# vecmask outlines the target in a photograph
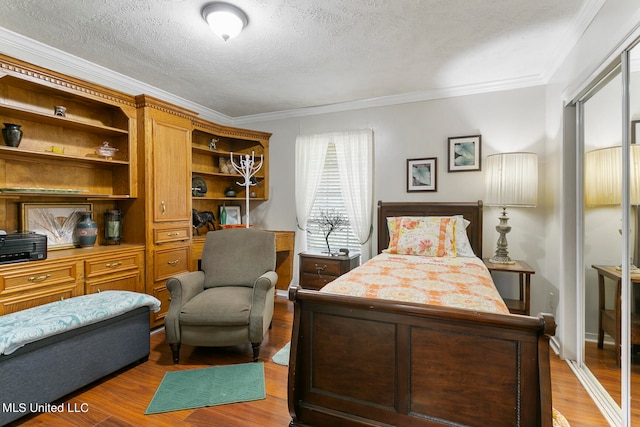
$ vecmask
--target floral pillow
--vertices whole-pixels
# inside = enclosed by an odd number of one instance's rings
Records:
[[[469,241],[466,230],[470,222],[460,215],[449,217],[391,217],[387,218],[390,239],[389,248],[384,252],[429,256],[447,256],[476,257]],[[439,231],[445,231],[442,236]]]
[[[453,217],[391,217],[387,219],[390,237],[390,241],[388,252],[397,254],[431,256],[435,257],[456,256],[455,239],[455,224],[459,221],[454,221]]]

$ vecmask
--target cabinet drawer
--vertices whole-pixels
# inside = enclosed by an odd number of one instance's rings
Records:
[[[140,282],[139,272],[135,271],[118,274],[114,276],[110,275],[106,276],[101,280],[86,280],[85,293],[90,294],[108,290],[113,290],[130,291],[134,292],[139,291],[138,286]]]
[[[180,241],[188,240],[190,238],[191,230],[189,226],[180,226],[172,228],[154,229],[154,240],[156,244],[160,244],[169,242]]]
[[[31,268],[27,271],[21,270],[11,270],[0,273],[0,295],[13,292],[17,292],[27,290],[34,290],[47,287],[65,284],[74,283],[78,280],[79,273],[78,270],[78,263],[74,262],[61,262],[48,264],[35,268]]]
[[[308,273],[313,273],[317,275],[318,271],[322,275],[340,276],[342,272],[341,264],[340,260],[313,259],[315,258],[302,257],[302,262],[301,271]]]
[[[134,269],[138,269],[137,254],[130,254],[122,256],[116,256],[109,258],[104,258],[93,260],[89,260],[85,261],[85,278],[91,278],[102,275],[125,271]]]
[[[49,303],[82,295],[82,288],[81,284],[68,284],[60,286],[52,286],[40,289],[39,292],[27,292],[17,293],[6,298],[0,298],[0,315],[4,315]]]
[[[188,257],[189,253],[189,247],[183,247],[179,248],[174,248],[167,250],[157,250],[154,254],[154,280],[163,280],[181,273],[189,271]]]
[[[321,276],[316,273],[309,273],[303,272],[300,276],[300,286],[305,289],[311,289],[318,290],[325,286],[328,283],[336,279],[338,276],[321,275]]]

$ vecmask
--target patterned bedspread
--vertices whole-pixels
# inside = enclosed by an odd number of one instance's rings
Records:
[[[124,291],[104,291],[99,293],[75,297],[0,316],[0,354],[8,355],[26,344],[54,335],[121,315],[138,307],[149,306],[151,311],[156,312],[160,310],[160,300],[146,294]]]
[[[468,309],[487,312],[510,313],[498,292],[487,268],[479,258],[457,257],[430,257],[381,253],[357,268],[329,283],[322,288],[321,292],[354,296],[420,303]]]

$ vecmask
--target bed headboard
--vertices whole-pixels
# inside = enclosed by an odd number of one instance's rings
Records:
[[[388,217],[404,216],[442,216],[463,215],[464,218],[470,221],[470,225],[467,228],[467,232],[471,246],[478,257],[482,259],[482,218],[483,206],[482,201],[457,203],[451,202],[414,202],[410,203],[396,202],[386,202],[378,201],[378,254],[388,247],[389,239],[387,220]]]

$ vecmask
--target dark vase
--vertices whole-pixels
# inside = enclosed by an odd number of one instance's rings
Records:
[[[81,248],[90,248],[94,246],[97,238],[97,226],[96,222],[92,218],[92,212],[88,211],[79,213],[81,217],[75,228],[77,239],[78,237],[78,243]]]
[[[7,146],[18,147],[20,143],[22,137],[23,131],[20,129],[22,125],[8,123],[4,123],[4,127],[2,131],[3,138]]]

